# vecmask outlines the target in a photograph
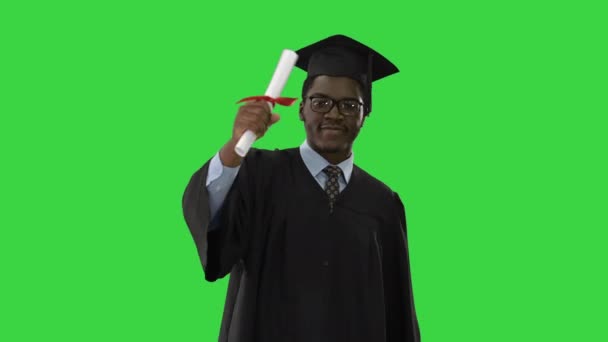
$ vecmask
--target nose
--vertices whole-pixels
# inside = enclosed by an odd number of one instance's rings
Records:
[[[330,111],[325,114],[325,116],[330,118],[339,119],[343,116],[342,115],[339,111],[338,106],[339,105],[335,104],[334,105],[330,110]]]

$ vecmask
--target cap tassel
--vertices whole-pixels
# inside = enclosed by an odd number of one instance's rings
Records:
[[[373,53],[369,51],[368,58],[368,73],[367,77],[368,95],[368,117],[371,112],[372,108],[372,83],[373,77],[372,73],[373,67],[372,69],[373,63]]]

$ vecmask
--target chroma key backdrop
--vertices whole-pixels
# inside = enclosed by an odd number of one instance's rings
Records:
[[[607,209],[606,162],[607,133],[606,8],[601,1],[486,1],[392,2],[384,1],[235,2],[177,1],[105,1],[3,2],[0,6],[0,149],[2,164],[0,182],[0,341],[217,341],[229,277],[207,284],[182,212],[181,197],[191,175],[216,153],[229,137],[240,98],[264,94],[282,50],[299,48],[334,34],[345,34],[373,47],[399,66],[400,73],[374,83],[374,108],[354,146],[355,163],[399,193],[406,209],[415,304],[423,342],[606,341],[606,247]],[[297,147],[306,135],[296,105],[276,108],[282,119],[253,146],[266,149]],[[282,95],[299,98],[305,73],[294,68]]]

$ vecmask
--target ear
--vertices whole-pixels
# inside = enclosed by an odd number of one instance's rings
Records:
[[[368,115],[365,115],[362,117],[362,121],[360,127],[361,128],[364,126],[365,120],[367,116]]]
[[[303,114],[304,102],[300,102],[299,107],[299,117],[301,121],[305,121],[304,120]]]

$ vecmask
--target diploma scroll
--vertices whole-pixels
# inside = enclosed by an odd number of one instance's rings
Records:
[[[274,98],[278,98],[279,97],[298,58],[298,55],[292,50],[285,49],[283,51],[270,83],[264,95]],[[235,151],[239,156],[244,157],[247,153],[257,138],[254,132],[247,130],[240,138],[235,148]],[[272,112],[273,107],[273,103],[267,102]]]

